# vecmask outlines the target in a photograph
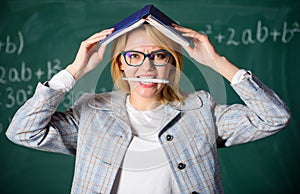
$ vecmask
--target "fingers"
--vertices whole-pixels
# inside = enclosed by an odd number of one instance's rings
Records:
[[[104,46],[105,45],[100,45],[99,49],[98,50],[98,55],[101,57],[103,57],[104,54],[106,49],[106,45]]]
[[[111,29],[107,29],[93,35],[87,39],[82,42],[81,45],[86,48],[88,49],[90,48],[97,43],[105,38],[112,33],[114,29],[112,27]]]
[[[176,24],[173,24],[173,27],[177,30],[181,32],[182,32],[182,36],[193,38],[194,38],[202,42],[207,40],[208,39],[207,35],[203,34],[200,33],[191,29],[180,26]]]
[[[106,36],[112,33],[114,29],[115,28],[109,28],[111,29],[107,29],[100,32],[96,33],[89,38],[94,38],[98,36],[102,36],[105,35]]]
[[[176,24],[172,24],[172,25],[176,30],[186,33],[192,32],[194,30],[186,28],[182,26]]]

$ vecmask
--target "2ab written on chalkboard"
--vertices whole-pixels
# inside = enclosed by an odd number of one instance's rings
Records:
[[[252,29],[248,28],[239,30],[235,27],[227,27],[226,31],[218,32],[214,32],[214,27],[210,24],[204,25],[207,27],[203,30],[200,30],[200,32],[209,35],[211,39],[215,40],[219,44],[225,44],[226,46],[230,46],[249,45],[258,43],[262,44],[268,41],[277,42],[281,42],[285,44],[291,42],[294,38],[300,31],[300,24],[296,21],[289,25],[288,26],[288,22],[284,21],[280,29],[275,28],[271,29],[266,25],[263,24],[261,20],[257,21],[256,29]]]

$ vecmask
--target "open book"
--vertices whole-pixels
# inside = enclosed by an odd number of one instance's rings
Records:
[[[181,33],[176,30],[172,27],[172,24],[177,24],[176,22],[171,19],[155,7],[154,6],[150,4],[151,5],[146,5],[145,7],[126,18],[113,26],[111,27],[114,28],[114,32],[108,36],[98,44],[101,44],[106,45],[113,40],[118,37],[138,27],[146,22],[153,26],[164,34],[171,39],[184,47],[190,46],[190,42],[188,38],[182,36]]]

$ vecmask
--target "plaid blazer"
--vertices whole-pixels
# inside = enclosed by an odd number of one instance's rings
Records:
[[[165,117],[159,133],[159,140],[169,160],[169,164],[182,193],[223,193],[219,166],[217,159],[217,146],[228,146],[253,141],[271,135],[287,125],[290,116],[287,108],[275,93],[262,84],[258,79],[253,76],[232,86],[245,103],[245,105],[236,104],[232,105],[218,105],[207,92],[201,91],[188,94],[184,104],[172,103],[165,106]],[[39,83],[34,95],[16,113],[6,133],[7,137],[12,141],[18,144],[32,148],[47,151],[76,155],[76,162],[71,193],[81,194],[88,193],[95,193],[109,194],[127,149],[132,138],[131,128],[125,105],[126,94],[122,92],[114,92],[99,94],[85,94],[71,108],[64,112],[55,112],[65,93],[53,90]]]

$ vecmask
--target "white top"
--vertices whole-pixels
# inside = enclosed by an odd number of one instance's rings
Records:
[[[126,153],[122,166],[119,171],[116,181],[113,188],[112,193],[127,194],[154,194],[180,194],[179,188],[176,182],[167,158],[161,145],[158,140],[158,135],[164,115],[164,106],[161,105],[155,109],[148,111],[139,111],[133,108],[129,102],[127,97],[126,106],[132,126],[133,138]]]

